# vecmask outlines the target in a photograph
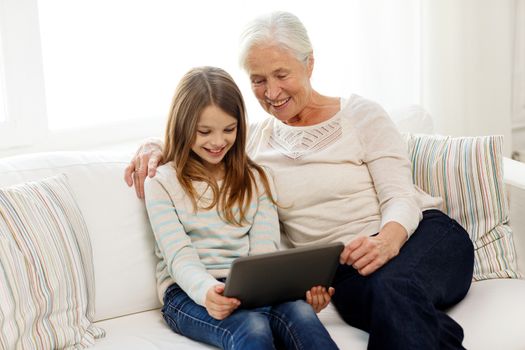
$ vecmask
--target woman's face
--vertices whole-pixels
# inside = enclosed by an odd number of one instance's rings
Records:
[[[298,60],[289,50],[273,45],[256,45],[250,49],[246,61],[246,68],[250,78],[252,90],[262,107],[269,113],[284,122],[300,115],[307,105],[311,96],[311,88],[310,81],[313,65],[312,58],[306,64]]]

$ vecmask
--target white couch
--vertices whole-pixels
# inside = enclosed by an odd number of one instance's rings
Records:
[[[0,159],[0,187],[30,180],[35,180],[59,173],[66,173],[89,230],[93,248],[96,288],[96,324],[106,330],[106,337],[97,341],[94,350],[111,349],[139,350],[211,348],[173,333],[165,324],[161,316],[156,290],[155,275],[156,259],[153,252],[154,244],[143,202],[136,198],[133,190],[127,187],[123,180],[123,170],[130,158],[129,152],[61,152],[24,155]],[[525,349],[525,280],[500,279],[475,282],[465,300],[450,310],[449,314],[464,327],[465,335],[464,346],[469,349]],[[525,164],[506,159],[504,166],[506,187],[510,198],[511,218],[520,269],[525,272]],[[320,317],[341,349],[366,349],[368,334],[344,324],[331,305],[320,313]]]

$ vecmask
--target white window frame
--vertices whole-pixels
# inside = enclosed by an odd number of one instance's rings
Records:
[[[6,120],[0,129],[0,149],[9,150],[27,146],[39,141],[47,127],[46,123],[44,86],[38,24],[38,15],[35,0],[0,0],[0,17],[1,51],[0,55],[2,68],[0,72],[2,76],[4,109]]]
[[[3,83],[5,122],[0,123],[0,157],[28,152],[60,150],[92,149],[122,142],[139,140],[152,136],[159,136],[165,122],[164,118],[145,118],[140,120],[117,122],[108,125],[59,131],[49,131],[46,107],[45,86],[37,0],[0,0],[0,76]]]

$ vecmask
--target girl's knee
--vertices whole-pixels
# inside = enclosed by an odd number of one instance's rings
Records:
[[[228,331],[224,332],[221,338],[221,347],[224,349],[267,349],[273,347],[273,335],[267,318],[259,313],[246,311],[241,318],[239,318],[233,327],[228,327]]]
[[[317,317],[315,312],[311,305],[306,302],[307,301],[301,300],[294,301],[288,302],[281,304],[282,307],[280,311],[288,314],[298,318],[307,319],[314,317]]]
[[[271,329],[267,317],[257,313],[250,313],[243,322],[242,327],[246,333],[247,334],[252,334],[256,336],[261,335],[261,336],[267,333],[271,333]]]
[[[236,344],[252,344],[252,345],[264,343],[273,343],[273,339],[272,332],[268,318],[261,314],[254,312],[248,312],[246,315],[238,325],[235,330],[231,335],[232,342]]]

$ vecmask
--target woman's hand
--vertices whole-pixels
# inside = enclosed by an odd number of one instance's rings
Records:
[[[307,303],[311,305],[315,312],[318,313],[326,307],[329,303],[335,291],[333,287],[329,287],[328,291],[325,287],[319,286],[310,288],[312,289],[306,292],[306,299]]]
[[[408,235],[404,227],[398,223],[393,221],[387,223],[376,236],[366,237],[362,236],[355,239],[346,245],[340,257],[340,263],[345,264],[352,265],[361,275],[366,276],[374,272],[384,265],[393,258],[398,255],[399,251],[407,239]]]
[[[124,178],[129,187],[134,186],[138,198],[143,199],[144,197],[144,183],[146,176],[153,177],[155,174],[158,165],[162,164],[163,160],[162,144],[159,140],[149,140],[141,145],[125,170]]]
[[[211,287],[208,291],[206,295],[205,305],[206,309],[210,316],[218,320],[222,320],[229,316],[240,304],[239,300],[235,298],[229,298],[222,295],[224,291],[224,284],[219,284]]]

